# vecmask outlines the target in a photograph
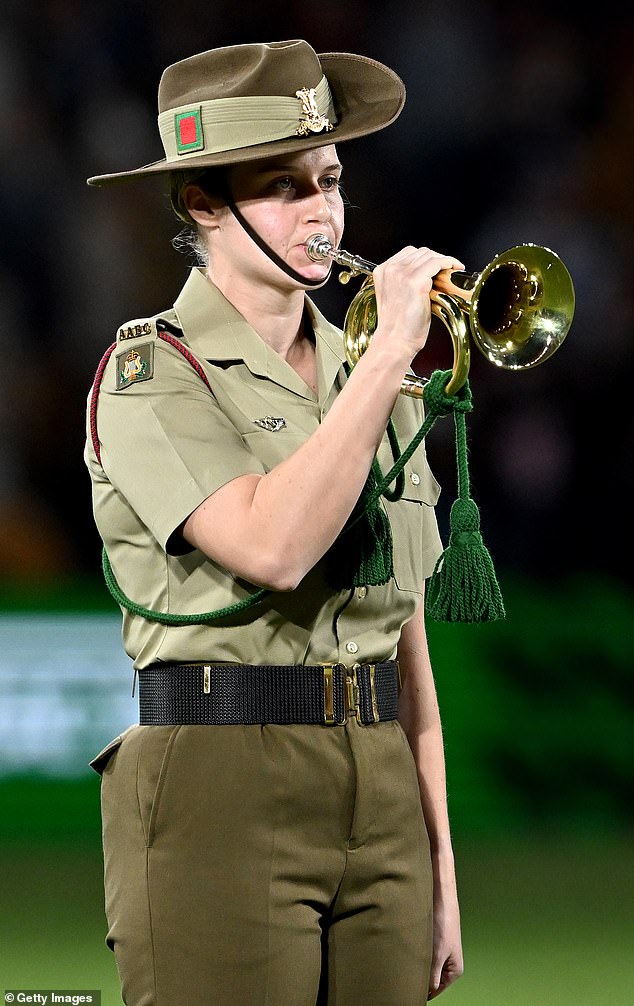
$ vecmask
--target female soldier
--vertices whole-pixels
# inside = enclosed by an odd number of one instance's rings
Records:
[[[359,55],[317,53],[301,41],[234,46],[202,53],[167,68],[159,88],[159,126],[167,156],[144,168],[88,180],[98,184],[160,172],[171,175],[174,207],[195,227],[208,255],[207,267],[194,268],[172,310],[123,325],[99,368],[90,399],[86,460],[92,479],[95,518],[105,546],[106,579],[122,605],[124,642],[139,681],[141,721],[112,742],[92,763],[101,775],[108,945],[114,950],[127,1006],[256,1006],[359,1006],[415,1006],[447,987],[462,971],[458,907],[446,806],[441,730],[423,623],[423,584],[441,550],[433,510],[438,491],[420,447],[405,470],[405,489],[382,502],[394,559],[382,576],[363,565],[347,523],[369,479],[375,455],[385,471],[392,464],[393,432],[407,443],[423,422],[420,403],[398,395],[403,376],[428,337],[431,280],[441,268],[463,268],[455,258],[408,246],[374,272],[380,322],[370,347],[349,375],[345,373],[341,337],[305,295],[328,279],[329,264],[308,259],[305,243],[317,232],[338,246],[344,227],[337,143],[378,130],[397,118],[405,99],[402,81],[387,67]]]

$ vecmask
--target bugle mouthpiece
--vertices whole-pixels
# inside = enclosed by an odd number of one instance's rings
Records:
[[[334,247],[324,234],[315,234],[308,239],[305,246],[306,256],[314,262],[324,261],[328,256]]]

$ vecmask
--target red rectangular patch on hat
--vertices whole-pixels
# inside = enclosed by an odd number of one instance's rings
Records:
[[[179,143],[184,146],[191,144],[197,140],[197,125],[194,116],[188,116],[185,118],[180,120],[179,124],[180,132]]]
[[[200,107],[180,112],[175,114],[175,127],[176,145],[178,154],[183,154],[204,149],[204,141]]]

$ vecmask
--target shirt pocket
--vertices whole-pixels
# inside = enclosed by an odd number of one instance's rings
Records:
[[[404,469],[405,485],[402,497],[397,501],[384,501],[392,532],[394,580],[400,590],[422,593],[426,573],[425,556],[429,554],[430,545],[435,544],[438,540],[434,509],[440,493],[440,487],[426,462],[413,466],[409,462]]]
[[[308,437],[304,434],[283,429],[277,430],[256,430],[243,434],[243,440],[250,452],[263,466],[267,472],[286,459],[302,446]]]

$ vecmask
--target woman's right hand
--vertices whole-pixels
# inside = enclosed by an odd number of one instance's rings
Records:
[[[373,276],[377,305],[378,325],[372,340],[376,352],[380,346],[394,358],[401,359],[405,370],[424,346],[428,337],[431,318],[431,305],[430,294],[435,276],[443,269],[464,270],[465,265],[453,257],[440,254],[426,247],[407,246],[374,269]]]

